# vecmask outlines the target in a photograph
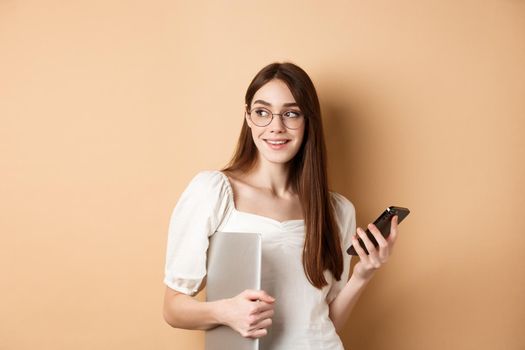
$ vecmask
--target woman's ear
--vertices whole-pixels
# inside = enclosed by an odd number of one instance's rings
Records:
[[[245,103],[245,108],[244,115],[246,122],[249,128],[253,127],[252,126],[251,121],[249,117],[248,111],[248,107]]]

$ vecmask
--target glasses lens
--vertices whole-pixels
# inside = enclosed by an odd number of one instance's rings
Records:
[[[272,119],[272,113],[268,110],[264,108],[254,108],[250,113],[250,118],[255,125],[260,126],[265,126],[269,125]]]
[[[287,111],[282,114],[282,118],[283,122],[287,128],[291,129],[295,129],[299,128],[303,124],[304,118],[302,114],[298,111]]]

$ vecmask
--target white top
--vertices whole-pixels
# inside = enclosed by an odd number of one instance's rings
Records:
[[[355,208],[344,196],[332,192],[331,196],[335,207],[336,220],[341,232],[341,246],[344,258],[344,268],[341,280],[337,282],[329,271],[324,271],[328,285],[320,289],[312,286],[305,275],[302,263],[302,253],[305,233],[304,220],[290,220],[281,222],[267,217],[239,211],[235,208],[231,184],[226,175],[219,171],[204,171],[196,175],[181,196],[172,214],[169,227],[164,283],[172,289],[190,295],[196,295],[206,274],[206,258],[209,238],[215,231],[232,232],[255,232],[262,234],[262,273],[261,288],[276,298],[273,323],[267,336],[260,339],[260,350],[292,350],[296,349],[335,350],[344,349],[341,341],[329,316],[329,303],[334,299],[345,284],[349,275],[350,257],[345,251],[351,243],[351,237],[355,230]]]

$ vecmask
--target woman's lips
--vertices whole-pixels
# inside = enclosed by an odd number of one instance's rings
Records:
[[[271,149],[278,150],[286,147],[287,143],[289,143],[290,140],[286,139],[264,139],[265,142]]]

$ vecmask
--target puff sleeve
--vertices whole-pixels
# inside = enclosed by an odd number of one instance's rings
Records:
[[[351,255],[347,254],[346,251],[351,244],[351,237],[356,231],[355,209],[352,203],[345,197],[337,193],[332,193],[332,202],[334,206],[336,218],[340,232],[341,247],[343,255],[343,270],[340,281],[334,279],[329,291],[326,299],[328,304],[332,302],[343,288],[348,280],[350,272]]]
[[[172,213],[169,224],[164,283],[170,288],[179,292],[190,295],[194,295],[200,290],[201,284],[206,274],[206,260],[209,238],[217,229],[230,212],[233,206],[233,200],[231,189],[227,184],[223,174],[218,171],[203,171],[196,175],[182,194]]]

